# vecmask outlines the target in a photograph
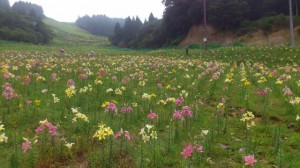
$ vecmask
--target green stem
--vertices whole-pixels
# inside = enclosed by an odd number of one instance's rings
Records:
[[[226,134],[227,130],[227,112],[224,113],[226,113],[225,120],[225,127],[223,133]]]
[[[113,136],[110,136],[110,145],[109,158],[109,165],[111,166],[112,165],[112,161],[113,151],[112,152],[113,148]]]
[[[155,139],[153,142],[153,157],[154,167],[156,167],[156,163],[155,160],[156,162],[156,158],[155,145]]]
[[[141,167],[143,168],[144,167],[143,156],[143,144],[141,144],[140,152],[141,154]]]
[[[123,141],[123,139],[125,138],[121,137],[120,144],[120,156],[122,153]]]

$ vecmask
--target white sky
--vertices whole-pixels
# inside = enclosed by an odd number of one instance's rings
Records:
[[[22,0],[24,1],[33,3],[42,6],[45,16],[49,17],[58,21],[67,22],[75,22],[78,17],[86,15],[92,16],[90,15],[104,14],[109,17],[114,17],[123,18],[137,16],[143,21],[149,16],[152,11],[154,16],[158,18],[162,18],[164,7],[160,0]],[[11,6],[16,2],[21,0],[9,0]]]

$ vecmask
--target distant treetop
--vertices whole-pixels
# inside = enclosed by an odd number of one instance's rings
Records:
[[[12,10],[17,13],[23,15],[28,15],[32,17],[36,17],[41,18],[41,19],[45,17],[43,10],[43,8],[41,6],[27,2],[20,1],[15,3],[14,3],[12,7]]]

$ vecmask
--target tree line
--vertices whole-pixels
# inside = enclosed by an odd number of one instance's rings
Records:
[[[138,18],[140,17],[134,17],[132,18],[128,17],[125,19],[125,23],[123,27],[121,27],[121,25],[117,23],[114,29],[114,34],[110,39],[111,43],[116,46],[127,48],[153,48],[161,46],[163,41],[160,36],[160,29],[162,22],[162,21],[154,17],[152,13],[151,13],[148,19],[144,21],[144,23]]]
[[[126,18],[124,28],[117,24],[115,25],[114,34],[110,39],[112,44],[120,47],[139,48],[147,48],[176,45],[184,39],[192,26],[202,24],[203,22],[203,12],[204,14],[203,0],[164,0],[162,1],[165,6],[165,10],[162,19],[142,24],[141,24],[135,19]],[[259,27],[267,32],[271,30],[272,24],[287,25],[289,10],[288,1],[278,0],[207,0],[207,18],[208,24],[221,31],[228,31],[245,33]],[[294,4],[294,14],[298,16],[298,9],[299,5],[298,0],[293,0]],[[139,25],[138,27],[133,25]],[[262,21],[257,21],[262,19]]]
[[[90,32],[96,35],[107,36],[113,45],[120,47],[133,48],[153,48],[165,46],[176,45],[184,39],[192,26],[203,24],[203,14],[204,10],[203,3],[204,0],[161,0],[165,6],[165,10],[162,19],[155,18],[151,12],[149,18],[142,22],[139,17],[127,17],[126,19],[114,18],[110,18],[104,15],[96,15],[79,17],[76,21],[77,26]],[[267,33],[272,30],[272,25],[285,26],[289,22],[288,18],[289,10],[288,1],[282,0],[207,0],[207,18],[208,24],[221,31],[230,31],[242,34],[258,28],[262,29]],[[10,6],[9,0],[0,0],[0,39],[36,43],[48,43],[52,38],[52,34],[42,21],[44,16],[42,7],[31,3],[19,1]],[[293,14],[298,17],[299,0],[293,0]]]
[[[45,17],[43,11],[42,7],[35,4],[30,3],[21,1],[14,3],[11,8],[8,0],[0,0],[0,39],[3,40],[15,41],[26,42],[37,44],[45,44],[49,43],[52,38],[52,33],[43,22],[42,19]]]
[[[105,15],[96,15],[90,16],[86,15],[82,17],[79,17],[76,21],[76,25],[81,28],[86,30],[95,35],[106,36],[112,36],[115,25],[118,23],[119,23],[122,27],[124,24],[125,19],[119,18],[110,18]]]

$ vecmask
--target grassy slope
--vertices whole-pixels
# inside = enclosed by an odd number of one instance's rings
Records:
[[[71,23],[59,22],[49,18],[47,18],[43,20],[45,24],[46,24],[50,27],[54,34],[54,38],[52,43],[51,44],[51,45],[64,47],[65,46],[76,46],[80,45],[87,46],[106,46],[110,45],[108,40],[106,37],[96,36],[95,36],[84,30],[79,28],[73,23]]]

